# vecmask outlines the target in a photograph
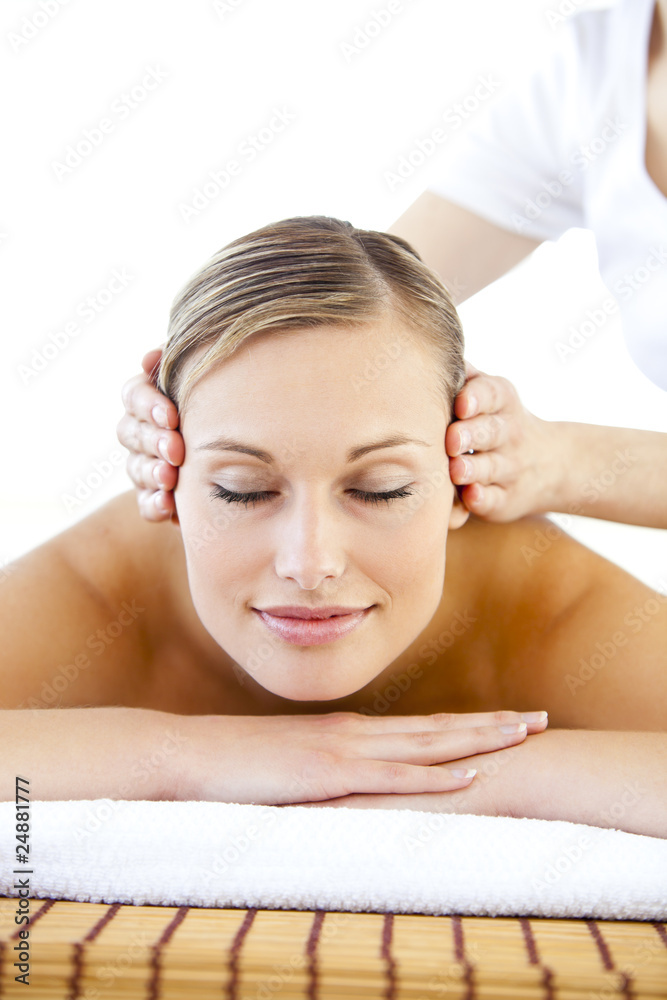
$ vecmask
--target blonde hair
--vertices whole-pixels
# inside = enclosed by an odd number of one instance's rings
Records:
[[[357,229],[348,222],[324,216],[303,216],[274,222],[228,244],[194,274],[172,303],[167,340],[159,367],[157,385],[182,414],[193,387],[215,364],[228,358],[249,336],[259,332],[367,324],[393,314],[434,349],[434,364],[439,380],[438,388],[451,420],[454,397],[465,382],[463,353],[464,341],[460,320],[446,287],[404,239],[383,232]],[[189,369],[186,362],[197,348],[209,347]]]

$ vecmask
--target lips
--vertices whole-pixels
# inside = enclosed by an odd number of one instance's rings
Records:
[[[263,609],[252,609],[265,612],[275,617],[309,620],[320,620],[329,618],[333,616],[340,616],[358,613],[367,609],[367,606],[354,607],[340,606],[324,606],[317,608],[309,608],[305,606],[274,606]]]
[[[333,641],[347,635],[359,626],[372,612],[373,606],[359,609],[331,608],[310,609],[302,607],[284,607],[262,610],[252,609],[267,628],[287,642],[301,646],[317,645]],[[290,611],[291,615],[284,615],[284,611]]]

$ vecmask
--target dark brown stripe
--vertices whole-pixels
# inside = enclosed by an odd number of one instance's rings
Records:
[[[474,966],[468,961],[465,952],[465,947],[462,920],[459,915],[451,915],[453,933],[455,957],[458,962],[464,965],[464,981],[466,985],[466,991],[462,1000],[475,1000]]]
[[[83,968],[83,958],[85,945],[95,939],[106,925],[115,915],[123,904],[114,902],[86,934],[81,941],[73,942],[73,973],[68,983],[69,992],[66,1000],[77,1000],[80,994],[80,985]]]
[[[234,939],[229,952],[229,960],[230,978],[227,987],[229,1000],[237,1000],[238,970],[238,964],[242,943],[248,932],[257,913],[257,908],[249,908],[246,913],[243,921]]]
[[[542,974],[541,984],[544,988],[544,992],[545,1000],[554,1000],[554,991],[553,982],[554,974],[552,970],[541,962],[538,951],[536,942],[529,919],[524,917],[519,919],[525,942],[530,964],[539,966]]]
[[[161,955],[164,948],[171,938],[176,929],[184,919],[191,906],[180,906],[170,922],[165,928],[156,944],[151,945],[151,960],[150,964],[152,969],[151,977],[148,986],[148,1000],[158,1000],[160,993],[160,987]]]
[[[17,926],[15,930],[8,936],[8,943],[18,938],[21,930],[30,929],[40,918],[46,914],[56,901],[55,899],[47,899],[34,915],[30,913],[27,927],[22,924]],[[6,945],[4,941],[0,940],[0,997],[3,997],[3,987],[2,983],[3,975],[3,967]],[[6,897],[10,899],[15,897]]]
[[[653,922],[653,926],[660,937],[666,948],[667,946],[667,931],[663,923]]]
[[[308,970],[309,978],[307,992],[308,1000],[317,1000],[318,988],[317,947],[326,911],[318,910],[314,914],[313,922],[306,945],[306,953],[308,964]]]
[[[391,946],[393,931],[394,914],[390,912],[385,914],[382,932],[381,957],[386,961],[387,985],[386,991],[384,994],[385,1000],[395,1000],[396,994],[396,967],[397,963],[391,954]]]
[[[627,1000],[633,1000],[634,996],[632,985],[632,978],[630,974],[618,969],[614,963],[608,946],[596,921],[594,920],[585,920],[586,924],[598,948],[604,968],[608,971],[617,971],[619,978],[618,989]]]

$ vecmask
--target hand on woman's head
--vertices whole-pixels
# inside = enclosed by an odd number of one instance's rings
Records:
[[[143,372],[128,380],[123,386],[122,395],[125,412],[116,428],[119,441],[129,452],[126,468],[129,476],[135,486],[140,513],[147,521],[160,521],[168,519],[176,513],[173,492],[178,480],[178,466],[183,463],[185,452],[184,441],[178,428],[179,416],[173,402],[156,388],[154,379],[162,354],[162,347],[149,351],[142,360]]]

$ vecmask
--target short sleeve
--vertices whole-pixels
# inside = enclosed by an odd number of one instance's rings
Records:
[[[583,85],[591,74],[582,72],[580,44],[577,34],[568,26],[561,27],[561,36],[546,65],[520,80],[485,109],[478,111],[459,135],[451,134],[451,147],[443,152],[438,169],[427,189],[462,206],[501,227],[540,240],[555,240],[571,227],[586,226],[583,199],[584,183],[577,153],[584,128],[581,118],[591,109]]]

